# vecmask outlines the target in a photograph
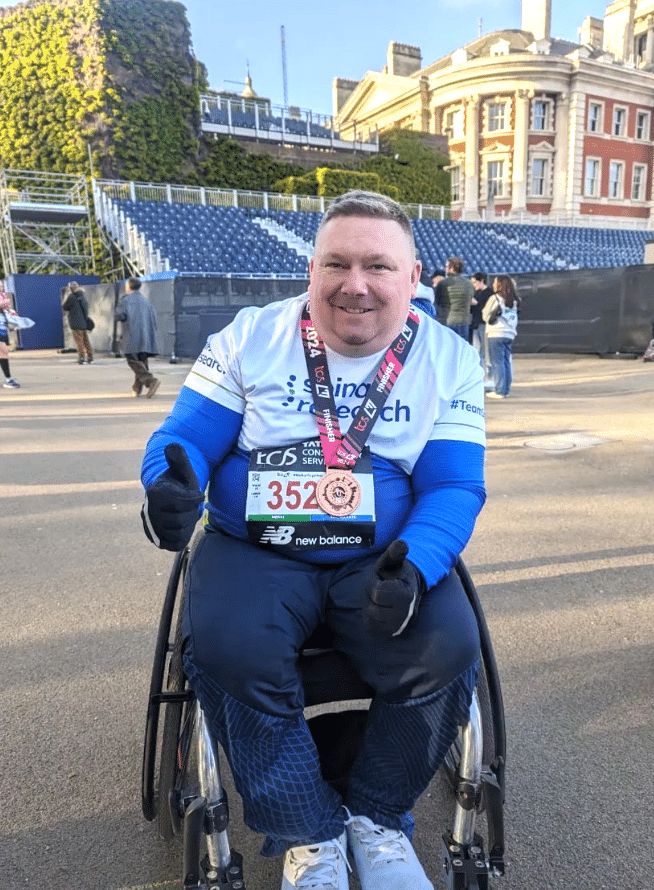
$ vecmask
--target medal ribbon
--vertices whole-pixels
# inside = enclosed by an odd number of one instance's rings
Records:
[[[389,347],[381,362],[367,395],[358,409],[345,436],[341,432],[327,362],[326,347],[311,319],[308,300],[302,309],[301,328],[304,351],[315,408],[321,446],[327,469],[336,468],[352,469],[361,455],[365,443],[406,361],[421,320],[411,307],[401,332]]]

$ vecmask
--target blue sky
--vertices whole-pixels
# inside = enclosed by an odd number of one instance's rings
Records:
[[[248,63],[255,91],[281,105],[284,99],[281,53],[280,26],[285,27],[286,61],[289,103],[323,113],[331,113],[331,86],[334,75],[359,81],[368,70],[381,70],[385,63],[388,44],[392,40],[420,47],[424,66],[479,36],[479,19],[484,33],[503,28],[521,28],[521,0],[381,0],[358,2],[354,0],[287,0],[281,3],[268,0],[186,0],[185,4],[192,31],[195,54],[208,68],[211,87],[217,89],[225,87],[240,91],[239,86],[225,81],[244,81]],[[552,0],[552,35],[576,41],[578,29],[587,15],[603,18],[607,3],[600,0]]]
[[[362,0],[324,0],[318,3],[307,0],[187,0],[183,3],[190,23],[195,54],[208,68],[211,88],[240,91],[249,66],[255,92],[280,105],[284,99],[280,28],[285,28],[288,103],[326,114],[331,113],[331,84],[335,76],[358,80],[369,70],[379,71],[385,64],[388,43],[392,40],[420,47],[424,66],[479,36],[480,23],[482,33],[505,28],[521,28],[521,0]],[[552,0],[552,36],[577,41],[577,30],[587,15],[603,18],[607,3],[602,0]],[[0,6],[15,5],[9,0],[0,0]]]

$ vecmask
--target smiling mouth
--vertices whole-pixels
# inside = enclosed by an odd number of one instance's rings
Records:
[[[348,314],[358,315],[367,313],[373,310],[372,309],[356,307],[340,306],[338,308]]]

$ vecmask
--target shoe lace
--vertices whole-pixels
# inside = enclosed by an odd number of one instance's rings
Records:
[[[317,890],[317,888],[337,888],[339,860],[341,856],[349,871],[351,869],[347,860],[347,854],[339,839],[334,839],[323,844],[294,848],[289,851],[289,862],[293,870],[293,879],[295,887],[299,890]]]
[[[396,861],[406,861],[405,837],[402,832],[374,824],[369,818],[361,816],[351,816],[346,820],[345,825],[351,825],[354,832],[372,867],[385,863]]]

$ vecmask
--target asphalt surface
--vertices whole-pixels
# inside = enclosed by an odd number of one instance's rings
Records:
[[[654,637],[652,472],[654,464],[654,367],[636,360],[518,355],[511,398],[488,402],[487,502],[465,556],[483,602],[501,671],[508,735],[506,823],[507,875],[492,886],[509,890],[641,890],[652,887],[652,854]],[[100,356],[94,365],[78,367],[73,356],[47,352],[12,353],[11,368],[22,389],[0,389],[0,604],[0,711],[0,890],[127,890],[180,887],[179,850],[166,846],[140,812],[140,774],[145,708],[160,606],[172,558],[146,542],[140,526],[139,466],[147,439],[169,411],[189,366],[153,362],[163,385],[152,400],[130,398],[131,375],[124,361]],[[438,776],[418,807],[417,848],[437,888],[441,886],[440,835],[449,825],[451,806]],[[258,858],[259,839],[241,826],[238,800],[232,796],[233,844],[244,853],[248,890],[278,890],[281,863]]]

